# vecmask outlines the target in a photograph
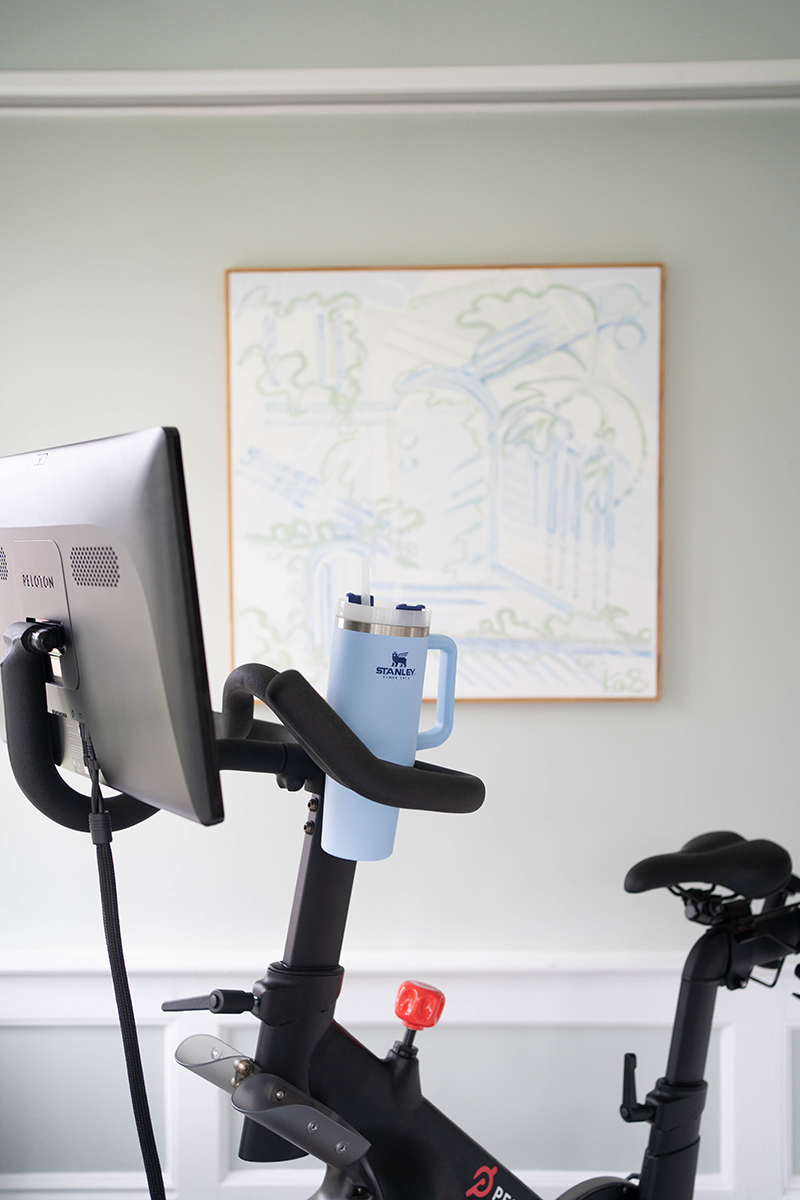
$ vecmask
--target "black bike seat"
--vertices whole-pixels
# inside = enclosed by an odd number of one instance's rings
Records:
[[[701,835],[689,841],[677,853],[658,855],[639,862],[628,872],[625,881],[625,890],[634,893],[690,882],[697,882],[724,887],[750,900],[764,897],[786,886],[792,877],[792,861],[787,851],[775,843],[762,839],[747,841],[736,833],[721,831]]]

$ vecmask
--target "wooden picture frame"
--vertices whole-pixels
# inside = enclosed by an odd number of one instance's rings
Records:
[[[309,269],[235,269],[227,273],[228,381],[231,541],[231,601],[234,659],[300,669],[323,693],[336,598],[359,587],[359,554],[369,556],[377,603],[427,603],[433,610],[433,628],[459,643],[459,699],[657,699],[659,694],[660,514],[664,266],[635,264]]]

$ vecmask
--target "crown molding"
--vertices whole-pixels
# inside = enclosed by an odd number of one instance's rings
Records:
[[[347,107],[495,105],[521,105],[562,103],[786,100],[800,98],[800,59],[742,61],[511,66],[260,69],[249,70],[0,71],[0,109],[147,109]]]

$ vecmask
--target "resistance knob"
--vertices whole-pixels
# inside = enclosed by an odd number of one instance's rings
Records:
[[[395,1014],[408,1029],[416,1032],[435,1026],[440,1019],[445,1003],[445,996],[440,990],[427,984],[407,979],[399,986],[395,1004]]]

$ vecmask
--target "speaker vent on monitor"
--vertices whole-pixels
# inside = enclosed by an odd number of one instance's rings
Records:
[[[70,554],[72,573],[76,584],[91,587],[117,587],[119,583],[119,561],[112,547],[96,546],[72,547]]]
[[[8,581],[8,565],[6,555],[4,549],[0,546],[0,580],[4,581]]]

